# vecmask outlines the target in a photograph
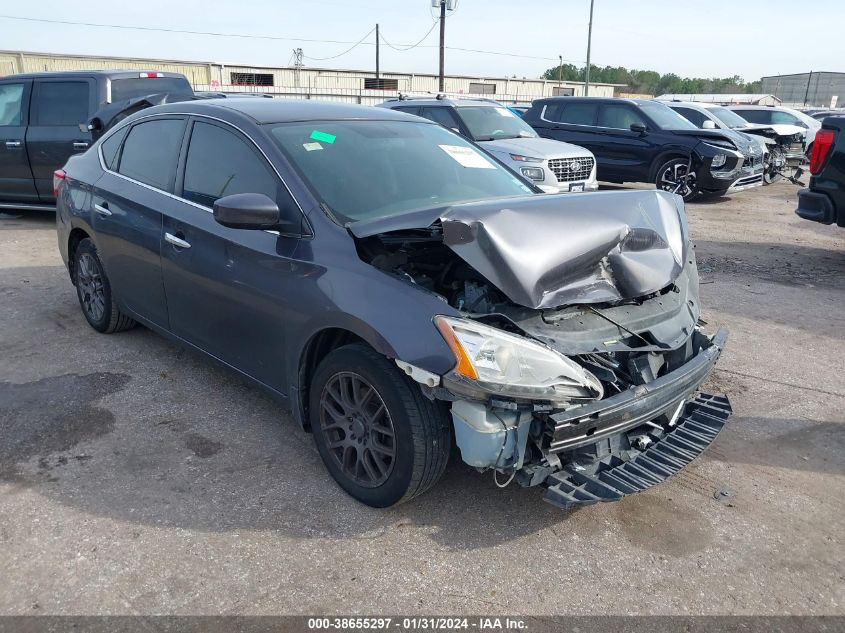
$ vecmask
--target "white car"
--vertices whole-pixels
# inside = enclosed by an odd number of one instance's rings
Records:
[[[500,103],[485,99],[462,99],[439,96],[435,97],[404,97],[389,100],[378,106],[421,116],[438,123],[472,140],[515,172],[528,179],[547,193],[594,191],[598,189],[595,157],[590,151],[582,147],[559,141],[541,138],[519,115]]]
[[[805,149],[808,155],[816,134],[821,127],[821,122],[797,110],[788,107],[778,106],[732,105],[727,108],[751,123],[770,126],[775,125],[792,125],[801,128],[804,134]]]

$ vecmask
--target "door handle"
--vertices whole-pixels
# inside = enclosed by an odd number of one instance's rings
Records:
[[[14,149],[21,148],[22,146],[22,141],[18,140],[8,140],[4,142],[7,149]]]
[[[181,248],[190,248],[191,244],[183,239],[180,238],[170,233],[166,232],[164,236],[165,241],[171,244],[176,247]]]
[[[97,213],[105,217],[111,216],[112,212],[108,208],[106,201],[101,204],[94,204],[94,208]]]
[[[86,141],[74,141],[72,145],[73,145],[73,149],[78,150],[84,150],[88,148],[90,144]]]

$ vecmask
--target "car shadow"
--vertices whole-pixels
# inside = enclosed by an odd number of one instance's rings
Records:
[[[42,230],[56,223],[55,210],[34,211],[30,210],[6,209],[0,209],[0,230],[8,229],[23,230]]]
[[[270,396],[192,352],[174,346],[147,330],[137,329],[121,337],[129,346],[143,348],[161,363],[162,372],[103,372],[64,374],[21,383],[0,382],[0,481],[18,490],[29,490],[84,512],[131,523],[206,531],[271,530],[298,538],[369,539],[412,526],[430,532],[431,538],[445,547],[457,549],[485,548],[533,534],[575,516],[542,502],[541,489],[496,488],[491,473],[480,474],[453,458],[440,482],[426,494],[398,507],[380,510],[364,506],[345,494],[328,475],[310,438]]]

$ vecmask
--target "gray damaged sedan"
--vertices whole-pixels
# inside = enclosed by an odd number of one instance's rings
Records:
[[[273,393],[313,435],[327,469],[342,488],[362,502],[379,508],[406,501],[432,487],[444,471],[454,441],[464,462],[495,477],[499,485],[543,486],[547,501],[564,508],[617,499],[659,483],[688,464],[707,447],[727,421],[731,409],[726,398],[698,392],[725,344],[725,331],[708,336],[701,329],[697,270],[680,197],[659,190],[544,196],[469,141],[433,123],[390,110],[333,104],[251,99],[221,99],[156,106],[129,116],[55,174],[58,241],[85,318],[97,332],[112,333],[140,324],[219,361]]]

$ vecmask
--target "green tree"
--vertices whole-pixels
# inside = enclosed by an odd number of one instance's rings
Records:
[[[759,92],[761,88],[761,81],[747,82],[737,75],[723,78],[701,78],[681,77],[673,73],[661,74],[655,71],[630,69],[623,67],[601,66],[590,64],[590,82],[620,84],[625,84],[628,92],[658,95],[668,93],[690,94],[707,93],[752,93]],[[545,79],[583,82],[585,78],[585,67],[578,67],[570,62],[560,66],[556,66],[545,71],[542,76]]]

